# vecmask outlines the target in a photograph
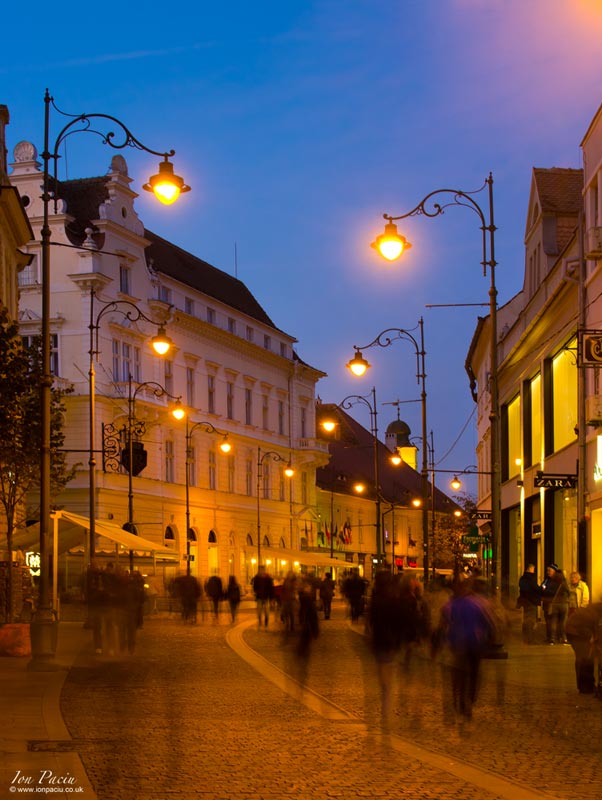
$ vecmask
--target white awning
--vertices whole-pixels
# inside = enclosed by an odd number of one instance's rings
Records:
[[[179,561],[179,556],[177,552],[124,530],[117,525],[103,520],[95,520],[95,530],[97,535],[110,540],[126,549],[142,553],[146,552],[154,554],[157,558],[173,561]],[[86,534],[90,527],[90,518],[62,510],[54,512],[51,516],[57,526],[58,553],[63,553],[84,545]],[[39,541],[39,522],[15,533],[13,537],[13,548],[22,550],[31,549],[37,549]],[[100,541],[98,549],[103,549]]]

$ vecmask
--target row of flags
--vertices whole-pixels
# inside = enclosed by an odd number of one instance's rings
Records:
[[[319,531],[317,536],[322,538],[322,543],[330,543],[332,537],[332,541],[338,541],[344,544],[352,544],[352,531],[350,522],[347,520],[343,525],[341,529],[338,528],[338,524],[335,524],[334,530],[330,530],[326,524],[324,531]]]

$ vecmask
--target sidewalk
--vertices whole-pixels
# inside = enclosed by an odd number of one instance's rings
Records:
[[[82,648],[90,640],[90,632],[83,629],[81,622],[65,622],[60,624],[56,663],[63,668],[49,672],[28,671],[29,657],[0,657],[0,687],[2,727],[0,731],[0,799],[8,798],[26,788],[32,792],[62,794],[63,786],[71,794],[91,800],[96,797],[77,753],[73,751],[73,744],[62,718],[60,710],[60,695],[69,668]]]

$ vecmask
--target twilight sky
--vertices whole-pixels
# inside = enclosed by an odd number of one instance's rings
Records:
[[[380,434],[396,412],[384,402],[418,399],[414,347],[401,341],[365,354],[374,367],[361,382],[344,369],[356,345],[365,345],[387,327],[413,328],[424,316],[427,357],[428,429],[434,431],[435,459],[439,468],[458,470],[475,463],[475,419],[464,364],[479,308],[425,308],[427,304],[488,303],[489,279],[482,276],[479,219],[461,207],[448,210],[442,219],[412,218],[402,230],[414,246],[399,263],[387,266],[368,245],[382,229],[382,213],[402,214],[436,188],[477,190],[491,170],[494,176],[497,273],[500,306],[522,288],[525,220],[532,167],[581,167],[579,143],[602,100],[602,1],[593,0],[270,0],[217,2],[174,0],[159,14],[133,3],[83,10],[81,3],[67,0],[24,26],[14,3],[5,13],[0,102],[9,106],[9,162],[15,143],[26,138],[42,150],[44,89],[48,86],[59,108],[70,113],[106,113],[121,119],[143,143],[156,150],[176,149],[175,168],[193,188],[174,207],[161,208],[143,191],[137,206],[146,227],[246,282],[278,327],[297,337],[300,357],[329,374],[316,388],[324,402],[339,402],[346,394],[377,391]],[[105,174],[113,152],[88,135],[70,139],[60,178]],[[136,191],[157,167],[154,158],[129,150],[125,154]],[[400,412],[416,436],[420,434],[420,405],[404,402]],[[359,404],[352,413],[369,428],[367,409]],[[446,475],[438,476],[437,484],[449,492]]]

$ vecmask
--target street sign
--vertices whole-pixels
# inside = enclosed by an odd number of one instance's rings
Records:
[[[565,474],[547,474],[539,471],[535,476],[534,483],[535,488],[575,488],[577,484],[577,475]]]

